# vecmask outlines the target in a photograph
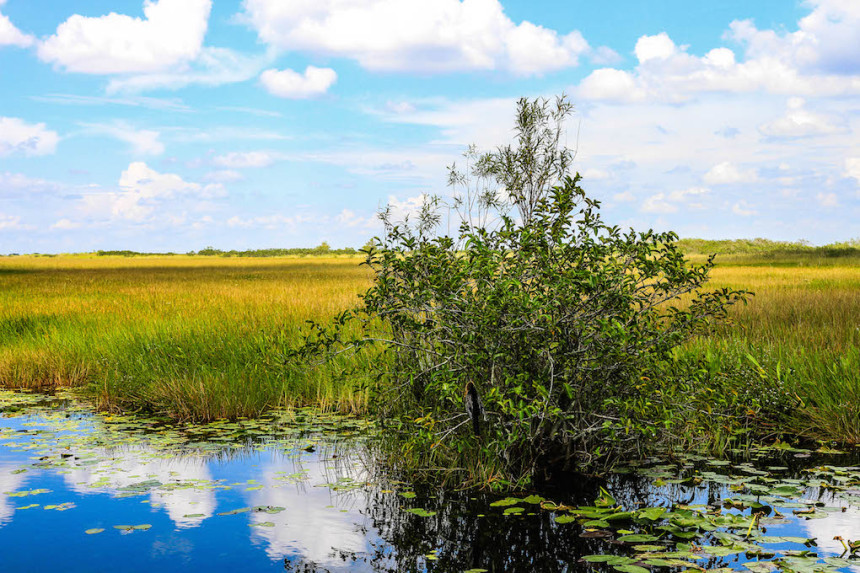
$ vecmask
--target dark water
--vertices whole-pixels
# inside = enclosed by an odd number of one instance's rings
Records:
[[[624,535],[657,533],[665,550],[690,549],[690,563],[702,568],[756,569],[756,562],[766,563],[766,570],[804,571],[860,571],[857,561],[824,561],[843,554],[843,545],[833,537],[860,540],[860,470],[850,465],[851,456],[811,457],[793,452],[772,452],[758,464],[771,466],[760,487],[797,485],[801,502],[783,497],[770,504],[785,517],[777,520],[772,512],[755,524],[753,536],[770,554],[712,555],[701,546],[718,547],[725,529],[698,529],[693,539],[677,539],[658,529],[660,522],[620,521],[607,526],[583,526],[584,519],[559,524],[556,519],[569,513],[525,494],[505,505],[490,506],[498,497],[446,490],[423,491],[389,479],[371,463],[366,427],[360,422],[337,420],[302,412],[277,414],[264,422],[244,421],[178,429],[155,420],[102,416],[68,400],[30,405],[31,398],[3,394],[0,403],[0,453],[0,572],[39,571],[304,571],[542,571],[615,570],[611,564],[581,562],[586,555],[624,555],[647,567],[636,544],[617,541]],[[635,474],[614,476],[605,483],[614,505],[627,511],[650,507],[702,515],[729,500],[751,495],[744,485],[724,483],[755,469],[742,463],[726,467],[693,457],[670,464],[654,460]],[[590,507],[601,493],[597,484],[544,495],[557,503]],[[814,538],[815,546],[779,539],[785,537]],[[750,509],[725,509],[724,514],[749,515]],[[796,511],[814,511],[814,519],[792,513]],[[654,571],[682,570],[678,567],[654,567]],[[840,488],[809,487],[824,482]],[[826,462],[829,469],[807,471]],[[642,573],[621,565],[618,571]]]

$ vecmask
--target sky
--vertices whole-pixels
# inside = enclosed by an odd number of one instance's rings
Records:
[[[860,238],[860,0],[589,1],[575,0],[68,0],[0,0],[0,253],[49,253],[103,250],[176,251],[316,246],[359,247],[382,231],[376,213],[387,204],[400,214],[415,208],[425,194],[447,195],[447,167],[460,160],[469,143],[487,151],[511,142],[516,100],[566,94],[575,107],[565,135],[587,194],[601,201],[604,220],[624,227],[676,231],[681,237],[807,240],[817,245]]]

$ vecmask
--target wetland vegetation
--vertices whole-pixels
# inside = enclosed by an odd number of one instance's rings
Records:
[[[598,205],[569,173],[571,154],[558,146],[567,103],[520,101],[517,145],[481,155],[470,149],[468,173],[452,170],[457,234],[441,234],[441,205],[431,198],[411,223],[384,213],[385,233],[357,255],[323,245],[314,249],[146,255],[120,251],[85,255],[0,257],[0,385],[20,391],[0,393],[0,528],[25,523],[25,537],[38,525],[20,516],[90,507],[79,495],[90,489],[117,499],[146,495],[152,510],[168,508],[160,544],[205,542],[175,532],[197,529],[214,517],[250,515],[251,539],[288,570],[439,571],[567,570],[580,565],[636,573],[659,567],[827,572],[856,566],[860,497],[860,254],[856,241],[823,247],[775,242],[679,240],[673,233],[627,232],[601,222]],[[301,459],[319,469],[318,486],[352,495],[347,528],[331,546],[313,551],[283,513],[290,503],[312,513],[320,508],[257,493],[288,484],[308,488],[307,472],[266,469],[262,477],[248,477],[269,455],[278,467]],[[134,512],[113,524],[87,510],[70,522],[90,539],[109,533],[142,536],[161,529]],[[17,497],[47,496],[60,478],[65,498],[18,505]],[[246,481],[211,478],[214,468],[244,474]],[[188,563],[208,567],[208,560],[191,547]],[[235,529],[220,526],[211,541]]]

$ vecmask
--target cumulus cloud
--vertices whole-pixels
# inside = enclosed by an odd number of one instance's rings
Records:
[[[754,169],[744,170],[740,169],[730,162],[723,162],[714,166],[704,175],[703,179],[705,183],[715,185],[731,184],[752,182],[757,180],[757,175]]]
[[[798,22],[799,30],[791,33],[759,29],[749,20],[731,22],[724,38],[740,47],[741,57],[728,47],[723,46],[712,49],[701,57],[690,54],[686,46],[679,46],[665,33],[639,37],[634,52],[639,63],[632,72],[608,67],[595,70],[581,82],[576,91],[580,98],[623,102],[656,101],[675,103],[687,101],[705,93],[746,93],[758,91],[777,94],[814,96],[860,94],[860,34],[860,4],[847,0],[813,0],[808,3],[814,10]]]
[[[852,157],[846,159],[844,164],[845,168],[845,176],[853,178],[860,184],[860,157]]]
[[[770,30],[758,30],[751,20],[736,21],[732,23],[729,34],[731,38],[746,45],[748,53],[755,57],[770,57],[807,71],[841,75],[860,73],[860,36],[856,33],[860,25],[860,4],[853,0],[809,0],[805,3],[813,8],[812,12],[798,22],[798,30],[794,32],[780,33]]]
[[[193,60],[200,54],[212,4],[211,0],[146,0],[143,8],[144,18],[137,18],[122,14],[112,13],[99,17],[86,17],[75,14],[60,25],[55,33],[39,45],[38,54],[41,59],[73,72],[93,74],[119,74],[163,71]]]
[[[396,224],[409,219],[413,219],[419,214],[422,207],[428,199],[427,193],[401,199],[393,195],[389,196],[387,206],[391,221]]]
[[[226,193],[221,184],[201,185],[197,183],[187,182],[175,174],[162,174],[152,169],[142,162],[133,162],[121,175],[119,182],[119,191],[115,192],[91,194],[84,196],[83,205],[85,214],[96,217],[143,222],[151,218],[158,207],[168,200],[184,197],[207,198],[222,196]]]
[[[16,155],[22,155],[28,157],[53,154],[59,141],[58,133],[47,129],[44,123],[29,124],[18,118],[0,117],[0,157]]]
[[[763,135],[780,138],[798,138],[837,133],[846,131],[846,127],[840,119],[826,114],[816,113],[805,109],[805,102],[803,98],[794,97],[788,100],[786,113],[782,117],[759,126],[759,130]]]
[[[333,69],[308,66],[303,74],[287,69],[283,70],[269,69],[263,72],[260,77],[261,83],[270,94],[283,98],[294,99],[307,99],[325,94],[328,90],[337,80],[337,74]]]
[[[576,66],[582,56],[594,52],[595,57],[609,58],[608,49],[592,50],[577,30],[563,36],[553,30],[527,22],[517,25],[506,16],[499,0],[438,0],[431,2],[420,0],[320,0],[313,2],[284,2],[280,0],[244,0],[245,17],[257,32],[261,40],[278,49],[309,52],[355,59],[366,69],[392,71],[423,72],[506,69],[518,74],[536,74]]]
[[[35,43],[35,39],[31,36],[22,32],[12,24],[8,17],[0,12],[0,46],[14,46],[23,48],[31,46]],[[0,7],[5,4],[6,0],[0,0]]]

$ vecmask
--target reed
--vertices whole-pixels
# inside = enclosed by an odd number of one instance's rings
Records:
[[[368,395],[362,383],[374,357],[368,353],[323,364],[296,364],[284,360],[284,352],[298,343],[299,331],[307,320],[323,321],[358,302],[357,296],[370,285],[371,275],[357,256],[248,258],[213,256],[152,256],[142,257],[68,255],[53,257],[0,257],[0,386],[43,389],[65,386],[83,388],[105,409],[154,411],[179,419],[198,420],[254,416],[275,405],[314,405],[327,410],[361,413],[368,409]],[[799,433],[813,439],[860,444],[860,258],[852,256],[826,257],[819,251],[783,253],[764,251],[719,255],[710,286],[748,289],[756,293],[746,305],[733,308],[730,323],[712,335],[691,341],[685,351],[716,357],[728,368],[752,355],[771,379],[781,378],[797,405],[785,422],[785,433]]]
[[[254,415],[280,404],[307,405],[347,412],[362,412],[367,404],[366,392],[332,375],[343,364],[299,365],[283,360],[285,350],[295,344],[305,320],[324,320],[357,302],[356,295],[368,286],[369,276],[357,257],[331,257],[258,259],[186,256],[133,258],[123,257],[64,256],[0,258],[0,383],[8,387],[47,389],[63,386],[81,387],[92,394],[103,408],[129,410],[143,409],[167,414],[179,419],[204,420]]]

